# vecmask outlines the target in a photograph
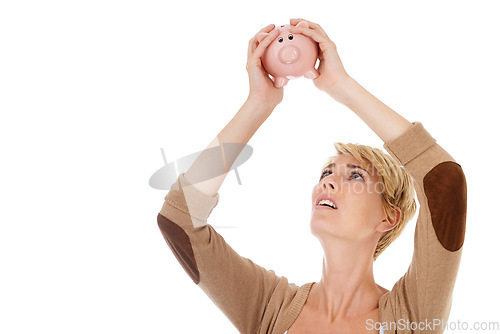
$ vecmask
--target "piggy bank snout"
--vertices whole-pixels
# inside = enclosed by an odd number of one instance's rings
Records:
[[[294,63],[298,61],[300,57],[300,52],[298,47],[292,45],[288,45],[281,48],[278,54],[278,58],[281,63],[288,64]]]

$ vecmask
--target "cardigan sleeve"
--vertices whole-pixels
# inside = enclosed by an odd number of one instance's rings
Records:
[[[273,270],[268,270],[239,255],[228,245],[224,239],[211,225],[207,223],[207,219],[219,200],[219,194],[210,197],[196,189],[185,177],[182,172],[167,194],[163,205],[157,219],[160,230],[166,242],[178,261],[191,279],[200,287],[241,333],[256,333],[263,319],[267,304],[282,277],[278,277]]]
[[[420,205],[414,239],[414,251],[410,266],[405,274],[397,281],[392,290],[381,298],[380,305],[382,312],[381,316],[386,322],[382,321],[382,326],[388,326],[388,322],[393,322],[394,328],[383,327],[387,333],[406,333],[414,332],[423,333],[442,333],[450,312],[453,290],[459,267],[465,233],[467,194],[466,180],[462,168],[436,141],[419,122],[413,122],[411,127],[399,137],[384,144],[384,148],[403,166],[413,178],[418,201]],[[411,327],[420,326],[417,330]]]

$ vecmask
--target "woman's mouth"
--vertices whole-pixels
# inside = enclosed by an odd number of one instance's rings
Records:
[[[327,205],[316,205],[314,209],[317,210],[329,210],[334,211],[338,209],[334,209],[334,208]]]
[[[319,201],[317,205],[315,206],[319,207],[323,207],[333,209],[337,209],[336,205],[331,200],[327,199],[322,199],[324,200]]]

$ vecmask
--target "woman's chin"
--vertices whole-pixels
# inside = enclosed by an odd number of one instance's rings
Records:
[[[323,231],[330,231],[331,233],[332,228],[336,226],[337,222],[337,219],[330,217],[324,217],[317,215],[313,214],[310,223],[311,231],[314,235],[315,232]]]

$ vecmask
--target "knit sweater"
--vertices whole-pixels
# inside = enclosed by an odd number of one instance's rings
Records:
[[[411,127],[397,138],[382,145],[386,150],[412,176],[420,207],[415,231],[413,256],[407,272],[394,284],[393,288],[379,299],[379,324],[386,333],[442,333],[450,312],[453,290],[459,266],[465,234],[467,191],[466,180],[461,166],[445,151],[419,122],[413,122]],[[209,196],[197,190],[181,173],[167,194],[157,219],[160,230],[169,247],[187,274],[219,308],[241,333],[256,334],[282,334],[288,330],[300,313],[314,282],[310,282],[299,286],[248,259],[237,254],[217,231],[206,221],[219,199],[219,194]]]

